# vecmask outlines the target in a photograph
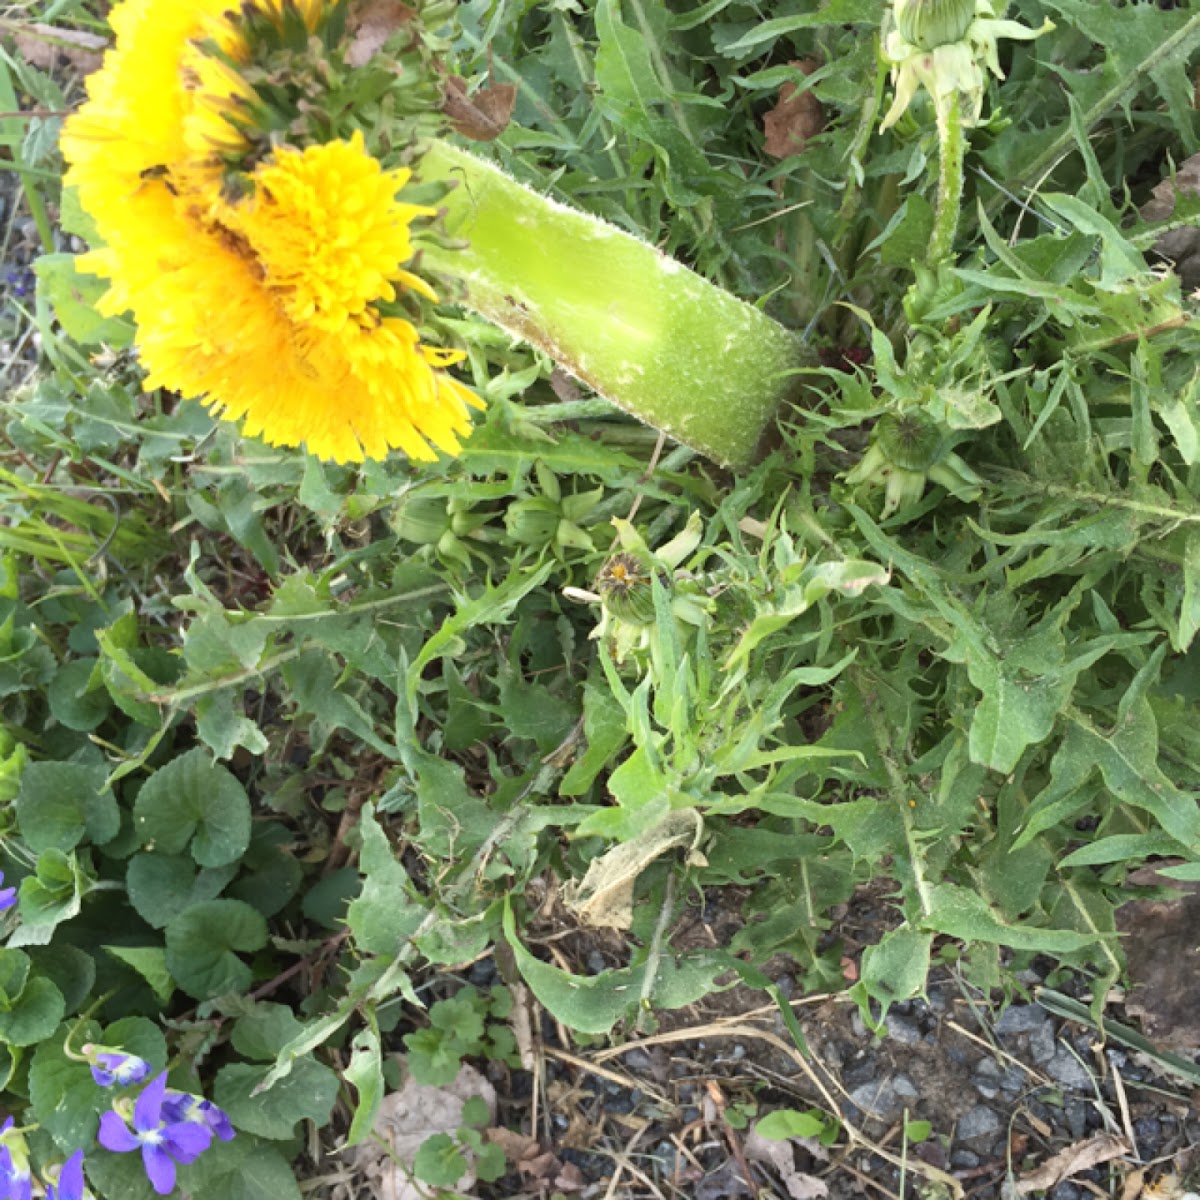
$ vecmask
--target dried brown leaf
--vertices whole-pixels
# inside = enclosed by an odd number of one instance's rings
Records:
[[[502,134],[509,124],[516,100],[517,85],[489,83],[468,97],[466,80],[452,75],[446,78],[445,97],[442,110],[450,119],[457,132],[475,141],[488,142],[494,140]]]
[[[462,1125],[462,1114],[465,1101],[476,1097],[483,1098],[494,1118],[497,1094],[487,1078],[465,1064],[451,1083],[443,1087],[422,1085],[409,1078],[401,1089],[384,1097],[374,1125],[372,1138],[353,1150],[353,1163],[369,1179],[374,1200],[426,1200],[429,1191],[412,1181],[411,1168],[417,1152],[427,1139],[439,1133],[455,1133]],[[468,1190],[476,1180],[473,1164],[469,1162],[468,1171],[454,1186],[459,1193]]]
[[[84,31],[65,29],[38,23],[30,23],[19,28],[14,35],[14,43],[21,56],[31,65],[43,71],[49,71],[69,63],[82,74],[89,74],[99,67],[107,41],[104,37]]]
[[[352,8],[348,22],[349,42],[347,61],[351,67],[362,67],[375,56],[393,33],[411,23],[416,17],[415,11],[401,0],[357,0]]]
[[[763,118],[766,154],[781,159],[803,152],[809,140],[824,129],[824,112],[819,102],[811,91],[798,92],[797,85],[789,82],[781,87],[777,104]],[[818,59],[793,60],[789,65],[798,68],[804,75],[810,75],[821,65]]]
[[[577,886],[573,883],[564,889],[564,902],[583,922],[594,927],[625,929],[631,928],[633,891],[637,877],[655,860],[672,849],[684,846],[695,848],[703,832],[703,820],[694,809],[680,809],[669,813],[663,820],[645,832],[592,860],[582,881]]]
[[[1174,212],[1177,196],[1181,194],[1200,195],[1200,153],[1190,157],[1180,164],[1174,176],[1163,180],[1152,190],[1152,197],[1139,211],[1144,220],[1154,222],[1169,219]],[[1154,248],[1158,254],[1174,263],[1185,289],[1191,290],[1200,285],[1200,231],[1192,226],[1169,231],[1156,240]]]
[[[776,1172],[793,1200],[823,1200],[830,1195],[828,1186],[822,1179],[797,1169],[793,1144],[797,1139],[768,1139],[759,1134],[755,1127],[746,1138],[743,1149],[748,1161],[767,1164]]]
[[[1100,1134],[1084,1142],[1069,1146],[1052,1157],[1039,1168],[1023,1177],[1017,1184],[1017,1193],[1023,1195],[1038,1191],[1049,1190],[1059,1183],[1084,1170],[1130,1153],[1129,1142],[1123,1137],[1111,1134]]]

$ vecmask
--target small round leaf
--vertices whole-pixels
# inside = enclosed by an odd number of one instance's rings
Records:
[[[185,856],[153,853],[139,853],[130,860],[126,874],[126,884],[130,902],[141,917],[153,928],[162,929],[175,917],[193,905],[216,898],[237,872],[235,865],[197,871],[191,860]]]
[[[143,844],[165,854],[180,854],[190,841],[192,857],[202,867],[219,867],[239,860],[250,844],[251,808],[243,786],[228,770],[214,763],[206,751],[197,747],[155,772],[139,791],[134,810],[134,823]]]
[[[111,710],[112,702],[96,671],[97,658],[82,658],[67,662],[58,669],[47,690],[48,703],[53,716],[68,729],[79,732],[89,732],[99,726]],[[96,674],[96,686],[90,686],[94,674]]]
[[[111,791],[102,791],[104,771],[76,763],[46,761],[28,764],[23,771],[16,809],[20,830],[28,846],[38,853],[51,849],[69,851],[86,838],[96,845],[102,845],[115,837],[120,827],[120,812]]]
[[[266,921],[255,909],[243,902],[229,899],[218,899],[194,905],[173,919],[166,928],[167,965],[179,986],[195,999],[205,999],[233,991],[247,989],[252,977],[251,969],[237,957],[235,951],[254,952],[266,945],[268,934]]]

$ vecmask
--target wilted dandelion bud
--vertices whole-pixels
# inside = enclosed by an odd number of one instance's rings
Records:
[[[939,484],[960,500],[969,501],[979,497],[982,480],[948,445],[947,435],[928,414],[919,410],[884,414],[877,423],[871,445],[857,466],[844,479],[850,486],[867,485],[884,487],[884,502],[880,513],[884,519],[919,502],[929,482]]]
[[[934,465],[940,456],[944,438],[936,423],[926,413],[916,410],[903,413],[887,413],[877,422],[876,439],[888,462],[903,470],[924,472]]]
[[[616,617],[632,624],[645,626],[654,623],[655,612],[650,569],[636,554],[621,552],[609,559],[601,569],[596,586],[606,610]]]
[[[960,41],[966,34],[976,16],[976,0],[894,0],[894,15],[897,27],[904,41],[923,50],[932,50],[939,46]]]

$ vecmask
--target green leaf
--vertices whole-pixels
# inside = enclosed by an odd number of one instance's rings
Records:
[[[9,1012],[19,998],[27,983],[31,964],[28,955],[19,950],[4,948],[0,950],[0,1012]]]
[[[447,652],[468,629],[484,624],[502,624],[521,600],[545,582],[555,565],[548,560],[534,570],[517,567],[497,586],[488,585],[477,598],[461,602],[455,613],[443,621],[437,632],[429,638],[409,668],[406,677],[406,695],[409,711],[415,711],[420,678],[428,664]]]
[[[230,1142],[215,1141],[194,1163],[180,1167],[178,1178],[181,1194],[201,1200],[302,1200],[302,1194],[288,1160],[279,1149],[246,1133],[241,1133]],[[140,1200],[120,1190],[108,1190],[106,1194],[128,1200]],[[138,1157],[126,1154],[125,1159]]]
[[[102,791],[105,782],[103,769],[62,762],[29,763],[23,771],[16,810],[22,836],[31,849],[39,853],[50,848],[68,852],[86,838],[94,844],[102,845],[116,836],[120,826],[120,813],[112,792]]]
[[[877,27],[881,24],[884,5],[882,0],[825,0],[818,11],[779,17],[762,21],[755,21],[752,29],[737,40],[721,48],[724,55],[731,57],[741,56],[766,43],[804,29],[821,26],[855,24]]]
[[[341,669],[330,653],[320,647],[314,647],[283,666],[282,674],[292,701],[301,712],[311,714],[316,720],[313,741],[322,747],[337,729],[344,729],[389,759],[396,759],[396,749],[379,736],[372,719],[356,698],[339,687]]]
[[[255,1004],[251,1011],[237,1020],[231,1040],[235,1050],[245,1058],[265,1062],[273,1061],[281,1048],[301,1033],[304,1026],[288,1005],[260,1002]]]
[[[1185,851],[1176,840],[1160,832],[1116,835],[1103,838],[1079,848],[1060,860],[1058,868],[1098,865],[1120,862],[1128,862],[1147,857],[1170,857],[1179,855]]]
[[[626,721],[624,711],[607,686],[596,684],[589,680],[584,689],[583,707],[586,750],[572,765],[558,786],[561,796],[577,796],[585,793],[627,740]]]
[[[1070,953],[1096,944],[1097,935],[1073,932],[1068,930],[1038,928],[1027,923],[1009,924],[989,907],[986,900],[976,892],[955,884],[945,883],[934,886],[929,897],[930,911],[921,922],[925,928],[969,942],[976,941],[1001,944],[1015,949],[1056,954]]]
[[[409,899],[410,884],[407,873],[396,857],[388,840],[376,819],[373,806],[369,804],[364,807],[360,823],[362,842],[359,865],[363,880],[362,892],[350,904],[347,911],[347,922],[357,945],[363,952],[394,955],[419,926],[425,915],[424,909]]]
[[[346,1146],[358,1145],[371,1134],[385,1092],[379,1034],[373,1026],[360,1030],[351,1041],[350,1060],[343,1073],[344,1079],[356,1089],[357,1100],[350,1129],[346,1137]]]
[[[1076,811],[1089,797],[1082,790],[1097,769],[1108,791],[1119,801],[1150,813],[1162,829],[1194,854],[1200,853],[1200,817],[1194,797],[1178,789],[1158,764],[1158,734],[1153,709],[1144,695],[1130,705],[1111,733],[1100,730],[1083,712],[1071,712],[1066,734],[1050,765],[1051,783],[1032,802],[1016,845],[1021,845],[1059,822],[1063,813]]]
[[[272,821],[257,821],[254,826],[250,845],[242,861],[242,875],[229,889],[228,895],[251,904],[267,918],[273,917],[285,907],[300,887],[303,877],[303,869],[291,850],[294,835],[284,824]]]
[[[923,993],[929,970],[932,935],[905,925],[886,933],[879,943],[866,949],[863,953],[859,980],[849,992],[859,1005],[864,1021],[879,1031],[891,1005]],[[881,1005],[877,1021],[870,1011],[870,1000]]]
[[[8,939],[9,946],[42,945],[49,943],[57,926],[77,916],[81,910],[82,898],[90,884],[74,853],[67,854],[51,848],[39,856],[35,874],[22,880],[19,892],[19,911],[23,921]]]
[[[126,886],[130,901],[136,911],[153,929],[165,928],[170,921],[196,903],[216,899],[238,871],[237,864],[197,870],[191,859],[185,856],[150,852],[135,854],[129,861],[126,872]]]
[[[12,1046],[26,1046],[38,1044],[52,1034],[65,1014],[65,1000],[57,986],[45,977],[34,976],[27,983],[19,998],[8,1011],[0,1012],[0,1039]]]
[[[634,967],[606,971],[594,976],[576,976],[535,958],[518,939],[511,907],[506,904],[503,918],[505,933],[522,976],[540,1003],[557,1019],[578,1032],[598,1035],[606,1033],[639,1002],[645,984],[647,967],[644,962]],[[722,954],[699,953],[662,963],[647,997],[667,1007],[683,1007],[713,989],[715,979],[728,969],[729,959]]]
[[[252,978],[251,969],[236,956],[236,951],[251,953],[262,948],[268,940],[267,923],[256,910],[241,901],[220,899],[195,904],[173,919],[166,927],[166,948],[167,964],[173,977],[182,989],[195,999],[206,999],[233,991],[242,991],[248,987]]]
[[[129,966],[143,978],[164,1005],[168,1003],[175,991],[175,985],[167,966],[165,949],[155,947],[134,947],[104,946],[103,948],[108,954]]]
[[[36,972],[51,980],[63,995],[67,1012],[77,1012],[91,991],[96,979],[96,966],[92,955],[77,947],[66,943],[30,947],[29,957]]]
[[[255,1090],[268,1075],[269,1067],[238,1063],[228,1064],[218,1072],[214,1087],[213,1100],[225,1111],[236,1128],[272,1140],[285,1140],[291,1137],[298,1122],[310,1119],[319,1128],[328,1122],[338,1095],[339,1079],[334,1072],[308,1055],[295,1061],[290,1074],[256,1095]]]
[[[435,1188],[452,1188],[467,1174],[467,1161],[457,1144],[448,1134],[440,1133],[427,1138],[422,1144],[413,1159],[413,1171],[417,1178]]]
[[[927,254],[934,223],[933,208],[920,193],[911,193],[881,238],[882,246],[880,258],[884,266],[911,269],[913,264],[923,262]]]
[[[127,319],[101,316],[96,306],[109,287],[107,282],[91,275],[80,274],[76,269],[74,254],[42,254],[34,263],[34,269],[63,329],[70,338],[85,346],[106,344],[115,348],[123,348],[132,344],[133,326]]]
[[[60,666],[47,690],[47,698],[52,715],[67,728],[81,732],[90,732],[99,726],[111,710],[112,701],[104,687],[98,658],[82,658],[72,660]]]
[[[792,1109],[779,1109],[767,1114],[755,1123],[755,1131],[761,1136],[769,1140],[785,1140],[792,1137],[807,1138],[819,1137],[826,1127],[826,1120],[824,1115],[817,1112],[802,1112]]]
[[[201,867],[219,867],[239,860],[249,846],[251,821],[250,803],[241,784],[229,771],[213,762],[207,751],[197,747],[157,770],[139,791],[134,808],[134,824],[144,845],[166,854],[180,854],[190,841],[192,856]]]

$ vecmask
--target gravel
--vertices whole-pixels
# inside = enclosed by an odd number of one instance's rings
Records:
[[[992,1109],[982,1105],[977,1105],[966,1112],[959,1120],[956,1131],[958,1139],[965,1141],[972,1141],[993,1136],[1001,1130],[1003,1124],[1001,1119]]]
[[[1028,1043],[1030,1056],[1035,1063],[1043,1066],[1051,1061],[1055,1057],[1057,1050],[1055,1031],[1051,1023],[1045,1023],[1037,1028],[1030,1034]]]
[[[910,1017],[891,1011],[885,1019],[885,1025],[890,1037],[904,1044],[914,1044],[923,1040],[923,1034],[918,1023]]]
[[[1045,1064],[1046,1073],[1058,1082],[1070,1088],[1092,1090],[1093,1078],[1072,1052],[1065,1047],[1059,1047],[1058,1051],[1050,1061]]]
[[[1032,1033],[1048,1024],[1049,1018],[1047,1011],[1038,1004],[1028,1004],[1024,1005],[1010,1005],[1000,1017],[996,1024],[996,1033],[1007,1036]]]

